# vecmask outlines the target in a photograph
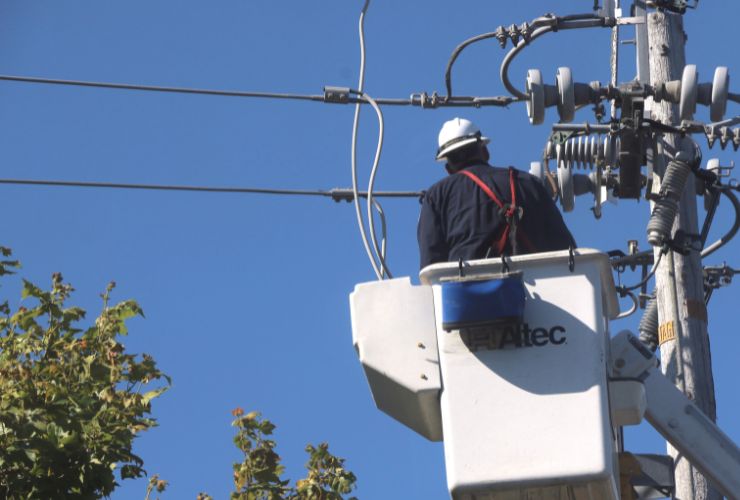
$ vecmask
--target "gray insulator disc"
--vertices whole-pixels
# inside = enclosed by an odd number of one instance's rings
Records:
[[[567,67],[560,67],[557,71],[556,79],[558,92],[558,103],[557,108],[561,123],[568,123],[572,121],[575,113],[575,102],[574,87],[571,70]]]
[[[729,76],[728,67],[716,67],[713,80],[710,110],[710,118],[712,122],[718,122],[722,120],[726,111],[729,89]]]
[[[563,154],[558,154],[558,182],[561,205],[564,212],[568,212],[573,211],[575,200],[573,181],[571,163],[562,159]],[[563,151],[559,148],[559,152]]]
[[[698,94],[698,75],[695,65],[686,65],[684,68],[681,83],[681,94],[679,106],[679,114],[681,120],[692,120],[695,113]]]
[[[545,91],[542,79],[541,72],[537,69],[530,69],[527,74],[526,85],[526,91],[529,97],[526,102],[527,111],[530,123],[533,125],[538,125],[544,122],[545,112]]]

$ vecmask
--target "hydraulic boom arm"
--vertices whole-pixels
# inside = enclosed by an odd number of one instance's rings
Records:
[[[637,378],[643,381],[647,397],[646,419],[657,430],[698,469],[728,498],[737,500],[740,489],[740,450],[731,439],[690,400],[665,377],[659,369],[657,360],[647,348],[633,335],[628,331],[622,331],[611,340],[611,369],[614,376],[628,378]]]

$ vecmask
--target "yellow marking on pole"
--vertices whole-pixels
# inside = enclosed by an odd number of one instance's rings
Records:
[[[676,336],[674,324],[674,321],[669,321],[664,323],[659,326],[659,344],[661,345],[668,341],[675,340]]]

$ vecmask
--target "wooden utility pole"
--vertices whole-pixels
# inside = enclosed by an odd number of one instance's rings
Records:
[[[661,361],[663,371],[711,420],[716,420],[716,407],[707,328],[707,311],[704,303],[702,265],[699,251],[692,250],[685,256],[672,251],[664,256],[656,274],[657,298],[658,302]],[[686,38],[681,15],[664,12],[655,12],[648,15],[648,30],[650,81],[652,85],[672,80],[680,80],[685,63],[685,48]],[[698,471],[669,444],[668,453],[675,459],[676,500],[714,500],[722,498]],[[679,204],[679,211],[673,226],[673,235],[679,229],[688,234],[699,234],[695,184],[694,177],[690,175]],[[681,139],[667,134],[661,141],[654,155],[654,192],[659,191],[660,177],[675,151],[679,148]],[[654,103],[650,104],[653,118],[668,124],[678,124],[679,118],[677,106],[666,102]]]

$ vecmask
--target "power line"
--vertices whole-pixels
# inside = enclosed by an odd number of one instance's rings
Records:
[[[156,92],[223,96],[230,97],[260,98],[298,100],[343,104],[368,104],[363,98],[351,95],[348,88],[344,89],[347,93],[338,97],[331,94],[330,90],[343,89],[336,87],[328,87],[323,94],[305,94],[225,90],[162,86],[77,80],[58,79],[11,75],[0,75],[0,81],[57,85],[112,89]],[[441,97],[434,93],[430,95],[425,92],[411,94],[410,98],[375,98],[376,103],[380,105],[413,106],[432,109],[439,107],[473,107],[494,106],[501,107],[509,105],[513,100],[507,96],[478,97],[472,96],[453,96]]]
[[[351,201],[354,197],[353,190],[349,188],[335,188],[328,190],[306,190],[236,187],[193,186],[127,183],[94,182],[74,181],[15,179],[0,179],[0,184],[13,185],[63,187],[102,188],[171,191],[202,192],[248,194],[286,195],[331,197],[334,201]],[[373,191],[373,197],[399,198],[420,198],[424,192],[407,191]],[[366,199],[368,193],[360,191],[357,195]]]
[[[29,83],[50,84],[70,86],[92,87],[114,89],[160,92],[240,97],[263,98],[324,101],[324,95],[306,95],[287,93],[257,92],[222,90],[204,89],[180,87],[155,86],[135,84],[56,79],[22,76],[4,75],[0,75],[0,80]]]

